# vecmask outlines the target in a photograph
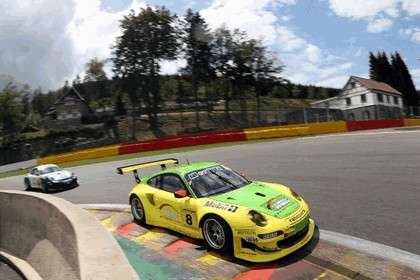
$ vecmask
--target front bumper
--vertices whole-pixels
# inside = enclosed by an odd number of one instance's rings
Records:
[[[79,185],[78,180],[77,178],[72,178],[70,179],[66,179],[54,182],[49,180],[46,180],[46,185],[51,189],[56,189],[65,188],[76,187]]]
[[[234,253],[235,257],[245,260],[253,262],[267,262],[276,260],[296,251],[308,243],[312,239],[314,232],[315,228],[315,224],[313,220],[309,219],[308,225],[294,236],[281,241],[278,241],[272,244],[268,244],[267,242],[257,242],[255,243],[249,242],[241,238],[235,238],[234,243]]]

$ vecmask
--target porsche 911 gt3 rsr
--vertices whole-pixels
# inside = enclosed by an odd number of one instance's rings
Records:
[[[77,176],[71,171],[63,170],[57,166],[53,164],[43,164],[45,165],[40,165],[33,168],[31,170],[24,178],[24,182],[26,190],[29,190],[33,188],[38,188],[47,194],[51,189],[67,188],[76,187],[79,185]]]
[[[222,253],[230,251],[238,258],[254,262],[263,262],[272,261],[285,256],[299,249],[310,241],[314,233],[315,225],[309,214],[308,204],[294,191],[283,185],[249,180],[224,165],[214,162],[204,162],[192,163],[166,168],[166,164],[178,164],[178,160],[173,159],[162,160],[131,165],[117,168],[119,175],[133,170],[137,184],[129,194],[128,199],[134,219],[141,223],[163,227],[176,231],[196,239],[204,239],[210,248],[217,252]],[[162,170],[140,179],[137,169],[161,165]]]

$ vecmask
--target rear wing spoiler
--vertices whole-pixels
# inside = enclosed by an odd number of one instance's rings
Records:
[[[156,166],[160,165],[163,171],[164,169],[165,171],[167,163],[168,164],[177,164],[179,163],[177,159],[169,158],[167,159],[166,159],[155,161],[146,162],[137,164],[120,167],[117,168],[117,173],[123,175],[123,174],[128,172],[133,171],[134,176],[137,183],[140,183],[140,178],[139,178],[137,170],[154,166]]]

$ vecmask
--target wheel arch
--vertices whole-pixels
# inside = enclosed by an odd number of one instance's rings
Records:
[[[208,217],[216,217],[221,219],[228,227],[232,236],[233,232],[230,224],[221,216],[217,214],[213,213],[206,213],[206,214],[202,216],[199,222],[199,229],[202,229],[204,222]]]

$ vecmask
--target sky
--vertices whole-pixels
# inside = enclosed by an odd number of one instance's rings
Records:
[[[85,73],[85,64],[94,58],[107,59],[112,55],[111,46],[116,43],[116,38],[122,33],[118,22],[131,10],[138,12],[147,5],[152,7],[165,5],[169,10],[181,17],[185,14],[188,8],[200,13],[212,31],[224,24],[230,29],[238,28],[248,34],[249,38],[262,38],[264,42],[284,67],[281,76],[297,84],[342,88],[351,75],[369,78],[369,52],[377,53],[384,51],[388,56],[397,51],[403,58],[412,76],[416,88],[420,91],[420,0],[213,0],[59,0],[0,0],[0,78],[11,77],[21,83],[29,84],[33,89],[40,88],[44,92],[62,87],[66,80],[71,81],[78,75],[83,78]],[[162,74],[173,74],[186,63],[182,61],[162,64]],[[107,63],[106,70],[108,78],[112,77],[111,65]]]

